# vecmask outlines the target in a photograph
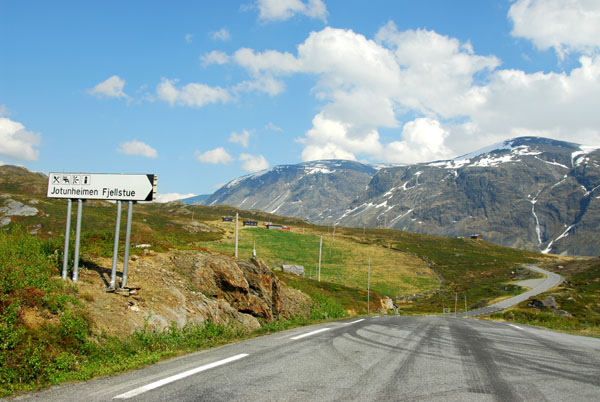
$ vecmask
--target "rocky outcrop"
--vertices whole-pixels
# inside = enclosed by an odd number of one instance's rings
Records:
[[[87,307],[98,330],[111,334],[126,334],[145,326],[158,329],[166,328],[174,324],[178,327],[201,324],[207,320],[220,325],[230,325],[248,330],[258,329],[262,322],[268,322],[275,319],[308,314],[311,303],[309,297],[300,292],[286,287],[261,260],[237,260],[229,256],[202,253],[191,251],[175,251],[161,254],[149,252],[142,256],[133,256],[129,266],[128,292],[98,292],[98,288],[106,286],[109,270],[99,266],[110,266],[109,260],[99,260],[97,268],[80,270],[80,287],[84,298],[90,301]],[[119,320],[113,319],[118,311]]]
[[[7,216],[34,216],[38,214],[38,209],[24,204],[18,201],[10,199],[8,199],[4,202],[4,206],[0,207],[0,214]]]

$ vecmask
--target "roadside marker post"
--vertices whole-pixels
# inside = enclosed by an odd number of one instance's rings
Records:
[[[370,257],[369,255],[368,262],[368,278],[367,291],[368,289],[367,296],[367,305],[368,315],[370,315],[370,268],[371,264],[370,261]]]
[[[62,280],[66,280],[69,251],[69,241],[71,221],[72,201],[77,199],[77,217],[73,272],[72,279],[76,283],[78,278],[82,209],[83,201],[90,199],[113,201],[117,202],[117,213],[113,251],[113,259],[109,289],[114,289],[116,285],[116,270],[118,255],[118,247],[122,201],[129,201],[123,274],[121,288],[125,287],[128,275],[128,264],[130,244],[133,204],[138,201],[152,201],[156,198],[157,182],[157,176],[153,174],[101,174],[79,173],[49,173],[48,182],[47,197],[67,199],[67,211],[63,260]]]
[[[455,293],[455,307],[454,312],[456,318],[457,315],[457,301],[458,295],[456,291]]]
[[[237,260],[238,256],[238,225],[239,215],[236,211],[235,226],[235,257]]]
[[[321,234],[320,241],[319,257],[318,272],[318,282],[320,282],[321,272],[321,267],[322,251],[322,247],[323,237]]]

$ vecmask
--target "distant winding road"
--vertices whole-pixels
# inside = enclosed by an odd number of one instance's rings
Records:
[[[563,279],[559,274],[544,270],[534,265],[525,265],[525,267],[533,271],[537,272],[546,276],[544,279],[536,279],[520,282],[519,285],[524,286],[531,287],[532,289],[524,293],[485,307],[464,313],[463,312],[456,315],[460,317],[474,317],[489,314],[503,310],[516,305],[526,300],[530,297],[537,295],[559,285]]]

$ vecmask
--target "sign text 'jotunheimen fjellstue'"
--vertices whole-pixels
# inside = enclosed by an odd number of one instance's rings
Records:
[[[130,201],[151,201],[155,198],[157,177],[152,174],[101,174],[79,173],[50,173],[49,178],[47,196],[51,198],[92,199],[96,199]]]

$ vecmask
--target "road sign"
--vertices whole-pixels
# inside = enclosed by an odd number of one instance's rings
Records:
[[[152,174],[136,174],[132,175],[124,174],[100,174],[78,173],[50,173],[48,184],[47,197],[52,198],[81,199],[96,199],[130,201],[152,201],[156,196],[157,176]]]

